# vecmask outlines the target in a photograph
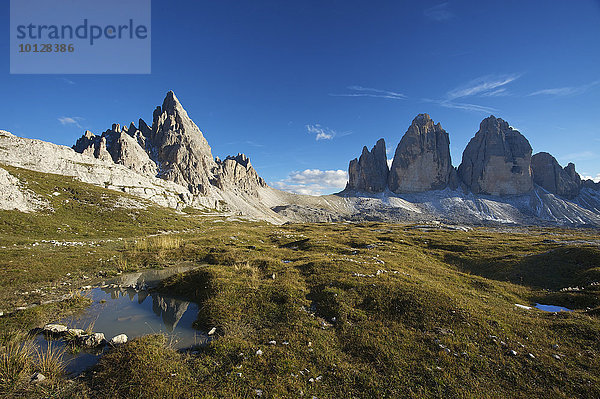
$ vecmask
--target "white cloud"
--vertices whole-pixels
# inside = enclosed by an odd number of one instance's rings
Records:
[[[475,95],[488,96],[496,96],[503,93],[506,95],[507,93],[500,89],[504,86],[514,81],[521,76],[516,74],[512,74],[510,75],[500,75],[496,76],[490,75],[475,79],[459,87],[452,90],[447,93],[447,98],[451,100]]]
[[[334,94],[330,93],[329,96],[340,97],[364,97],[381,98],[401,100],[408,98],[404,94],[392,91],[360,86],[348,86],[347,89],[353,91],[355,93]]]
[[[320,195],[338,192],[344,189],[348,180],[348,175],[346,171],[340,170],[329,170],[307,169],[303,171],[292,171],[287,178],[276,182],[270,183],[275,187],[282,190],[298,194],[311,195]]]
[[[588,175],[583,175],[581,176],[582,180],[586,180],[590,179],[597,183],[599,183],[600,181],[600,173],[598,173],[595,177]]]
[[[336,135],[336,133],[334,130],[324,127],[323,128],[320,124],[317,124],[313,125],[306,125],[307,130],[308,132],[316,135],[315,137],[316,141],[325,140],[329,140],[333,139]]]
[[[490,107],[473,104],[467,103],[460,103],[448,100],[440,100],[424,99],[422,101],[435,103],[441,106],[446,108],[459,109],[469,111],[473,111],[487,113],[492,113],[498,111],[497,109]]]
[[[448,20],[454,18],[454,14],[450,11],[448,7],[449,3],[445,2],[424,10],[424,15],[428,18],[435,21],[440,22]]]
[[[540,90],[530,93],[529,96],[541,95],[560,96],[566,96],[577,95],[582,94],[595,86],[600,84],[600,80],[585,84],[586,85],[556,88],[552,88]]]
[[[62,116],[64,117],[59,117],[58,120],[62,125],[73,125],[79,128],[83,129],[83,128],[80,124],[80,122],[84,120],[84,118],[78,117],[70,117]]]
[[[434,103],[446,108],[458,109],[468,111],[472,111],[486,113],[491,113],[499,111],[495,108],[471,103],[472,102],[457,102],[456,99],[463,99],[469,97],[497,97],[510,95],[505,86],[519,78],[519,74],[512,74],[508,75],[488,75],[472,80],[467,83],[447,92],[445,98],[441,99],[432,99],[424,98],[422,101]]]

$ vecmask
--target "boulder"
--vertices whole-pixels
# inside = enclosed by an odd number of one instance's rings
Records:
[[[48,324],[44,326],[43,331],[46,333],[54,335],[61,335],[65,334],[68,330],[69,329],[65,326],[60,324]]]
[[[81,335],[78,339],[78,343],[83,346],[91,348],[94,348],[102,345],[105,344],[105,337],[103,333],[90,333],[92,334]]]
[[[365,146],[359,159],[355,159],[350,162],[348,171],[349,173],[349,181],[345,189],[376,193],[386,191],[389,172],[387,162],[386,149],[384,139],[379,139],[371,151]]]
[[[540,186],[550,192],[569,199],[573,199],[579,194],[582,184],[580,176],[575,170],[575,164],[570,163],[563,169],[554,157],[550,154],[546,152],[541,152],[536,154],[532,158],[531,163],[534,183]]]
[[[520,195],[530,192],[533,188],[533,180],[531,170],[531,161],[532,149],[530,143],[521,133],[509,126],[507,122],[501,119],[491,116],[481,121],[480,128],[475,137],[471,139],[463,153],[462,162],[458,169],[458,176],[474,194],[507,195]]]
[[[388,183],[390,190],[396,193],[406,193],[421,192],[446,188],[451,180],[453,170],[449,146],[449,135],[442,127],[440,123],[435,124],[428,114],[419,114],[413,121],[397,147],[389,175]],[[453,186],[457,185],[454,179]]]
[[[109,343],[113,346],[121,345],[127,343],[128,339],[127,335],[125,334],[120,334],[110,339]]]

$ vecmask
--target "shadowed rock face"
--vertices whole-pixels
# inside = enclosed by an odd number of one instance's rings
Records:
[[[475,194],[506,195],[518,195],[530,192],[533,188],[533,180],[531,170],[531,159],[532,149],[527,139],[520,133],[509,126],[504,120],[490,116],[482,121],[479,130],[469,143],[463,153],[462,162],[458,169],[458,174],[460,178],[470,189]]]
[[[210,185],[211,171],[216,165],[213,159],[210,146],[199,129],[189,117],[172,91],[170,91],[164,100],[162,106],[155,109],[153,116],[153,123],[149,139],[152,157],[159,167],[158,176],[182,185],[187,185],[192,194],[206,194]]]
[[[542,187],[550,192],[569,199],[575,198],[580,192],[582,182],[580,177],[575,170],[575,164],[570,163],[563,169],[551,154],[544,152],[535,154],[532,158],[532,170],[534,183]]]
[[[365,146],[359,159],[352,160],[349,165],[349,182],[346,189],[350,189],[375,193],[385,191],[387,184],[389,171],[387,163],[386,149],[384,139],[379,139],[371,151]]]
[[[453,170],[449,146],[449,135],[439,124],[435,124],[428,114],[420,114],[413,121],[408,130],[402,138],[396,150],[389,176],[388,183],[390,190],[396,193],[405,193],[422,192],[431,190],[442,189],[448,186]]]
[[[259,177],[246,156],[240,153],[235,157],[228,157],[223,161],[213,159],[211,148],[196,124],[191,120],[174,93],[170,91],[164,100],[162,106],[157,107],[153,114],[153,122],[151,128],[140,118],[138,128],[132,122],[129,127],[120,127],[117,123],[99,137],[87,131],[72,148],[77,152],[126,166],[138,173],[174,182],[188,188],[191,193],[197,195],[209,195],[211,188],[225,189],[231,187],[236,187],[248,192],[256,194],[258,188],[267,186],[263,179]]]

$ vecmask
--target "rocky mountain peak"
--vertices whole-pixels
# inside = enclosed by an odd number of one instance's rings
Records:
[[[389,170],[387,163],[386,149],[384,139],[379,139],[371,151],[365,146],[359,159],[352,160],[349,165],[349,182],[346,189],[370,192],[381,192],[386,189]]]
[[[419,114],[413,121],[398,145],[394,157],[389,176],[389,189],[397,193],[420,192],[445,188],[451,180],[453,170],[449,147],[449,134],[442,128],[440,122],[436,125],[428,114]]]
[[[166,95],[163,101],[162,105],[161,110],[169,115],[175,115],[178,113],[185,113],[185,116],[187,116],[187,113],[183,107],[173,91],[169,91]]]
[[[99,137],[88,131],[77,142],[73,147],[75,151],[127,166],[138,173],[171,181],[184,186],[194,195],[208,195],[213,187],[222,188],[236,186],[248,191],[255,192],[257,187],[266,187],[266,183],[258,175],[244,154],[226,158],[223,162],[216,162],[213,158],[210,146],[198,127],[190,118],[173,91],[169,91],[161,106],[156,107],[153,113],[153,123],[150,127],[140,118],[137,128],[132,121],[128,127],[116,123]]]
[[[507,122],[492,115],[480,122],[480,129],[470,141],[463,153],[462,162],[458,169],[458,174],[461,180],[476,194],[507,195],[517,195],[527,193],[533,189],[533,182],[531,168],[531,161],[532,149],[530,143],[521,133],[509,126]]]
[[[561,167],[556,159],[550,154],[546,152],[541,152],[536,154],[532,158],[532,170],[534,182],[541,187],[550,192],[569,199],[572,199],[579,195],[582,184],[580,176],[576,171],[574,163],[570,163],[564,168]]]

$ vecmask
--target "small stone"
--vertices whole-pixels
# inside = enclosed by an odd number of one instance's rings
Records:
[[[101,345],[105,342],[105,337],[103,333],[91,333],[93,334],[84,335],[80,336],[79,339],[80,344],[87,347],[97,347]]]
[[[262,356],[263,355],[263,351],[259,349],[259,350],[256,351],[256,355],[258,356]]]
[[[34,383],[38,383],[43,381],[47,378],[44,375],[38,372],[36,372],[31,378],[31,382]]]
[[[215,334],[216,332],[216,327],[213,327],[208,333],[209,336],[211,336]]]
[[[532,353],[528,353],[528,357],[531,359],[535,359],[535,357]]]
[[[128,340],[128,339],[127,335],[123,334],[120,334],[110,339],[109,343],[114,346],[125,344]]]
[[[557,360],[561,360],[561,356],[557,354],[553,354],[552,357]]]
[[[68,330],[69,329],[65,326],[60,324],[48,324],[43,328],[44,332],[56,335],[61,335],[67,332]]]
[[[517,352],[515,350],[511,350],[508,352],[510,356],[517,356]]]
[[[278,343],[274,340],[272,340],[267,343],[270,345],[275,345]]]

